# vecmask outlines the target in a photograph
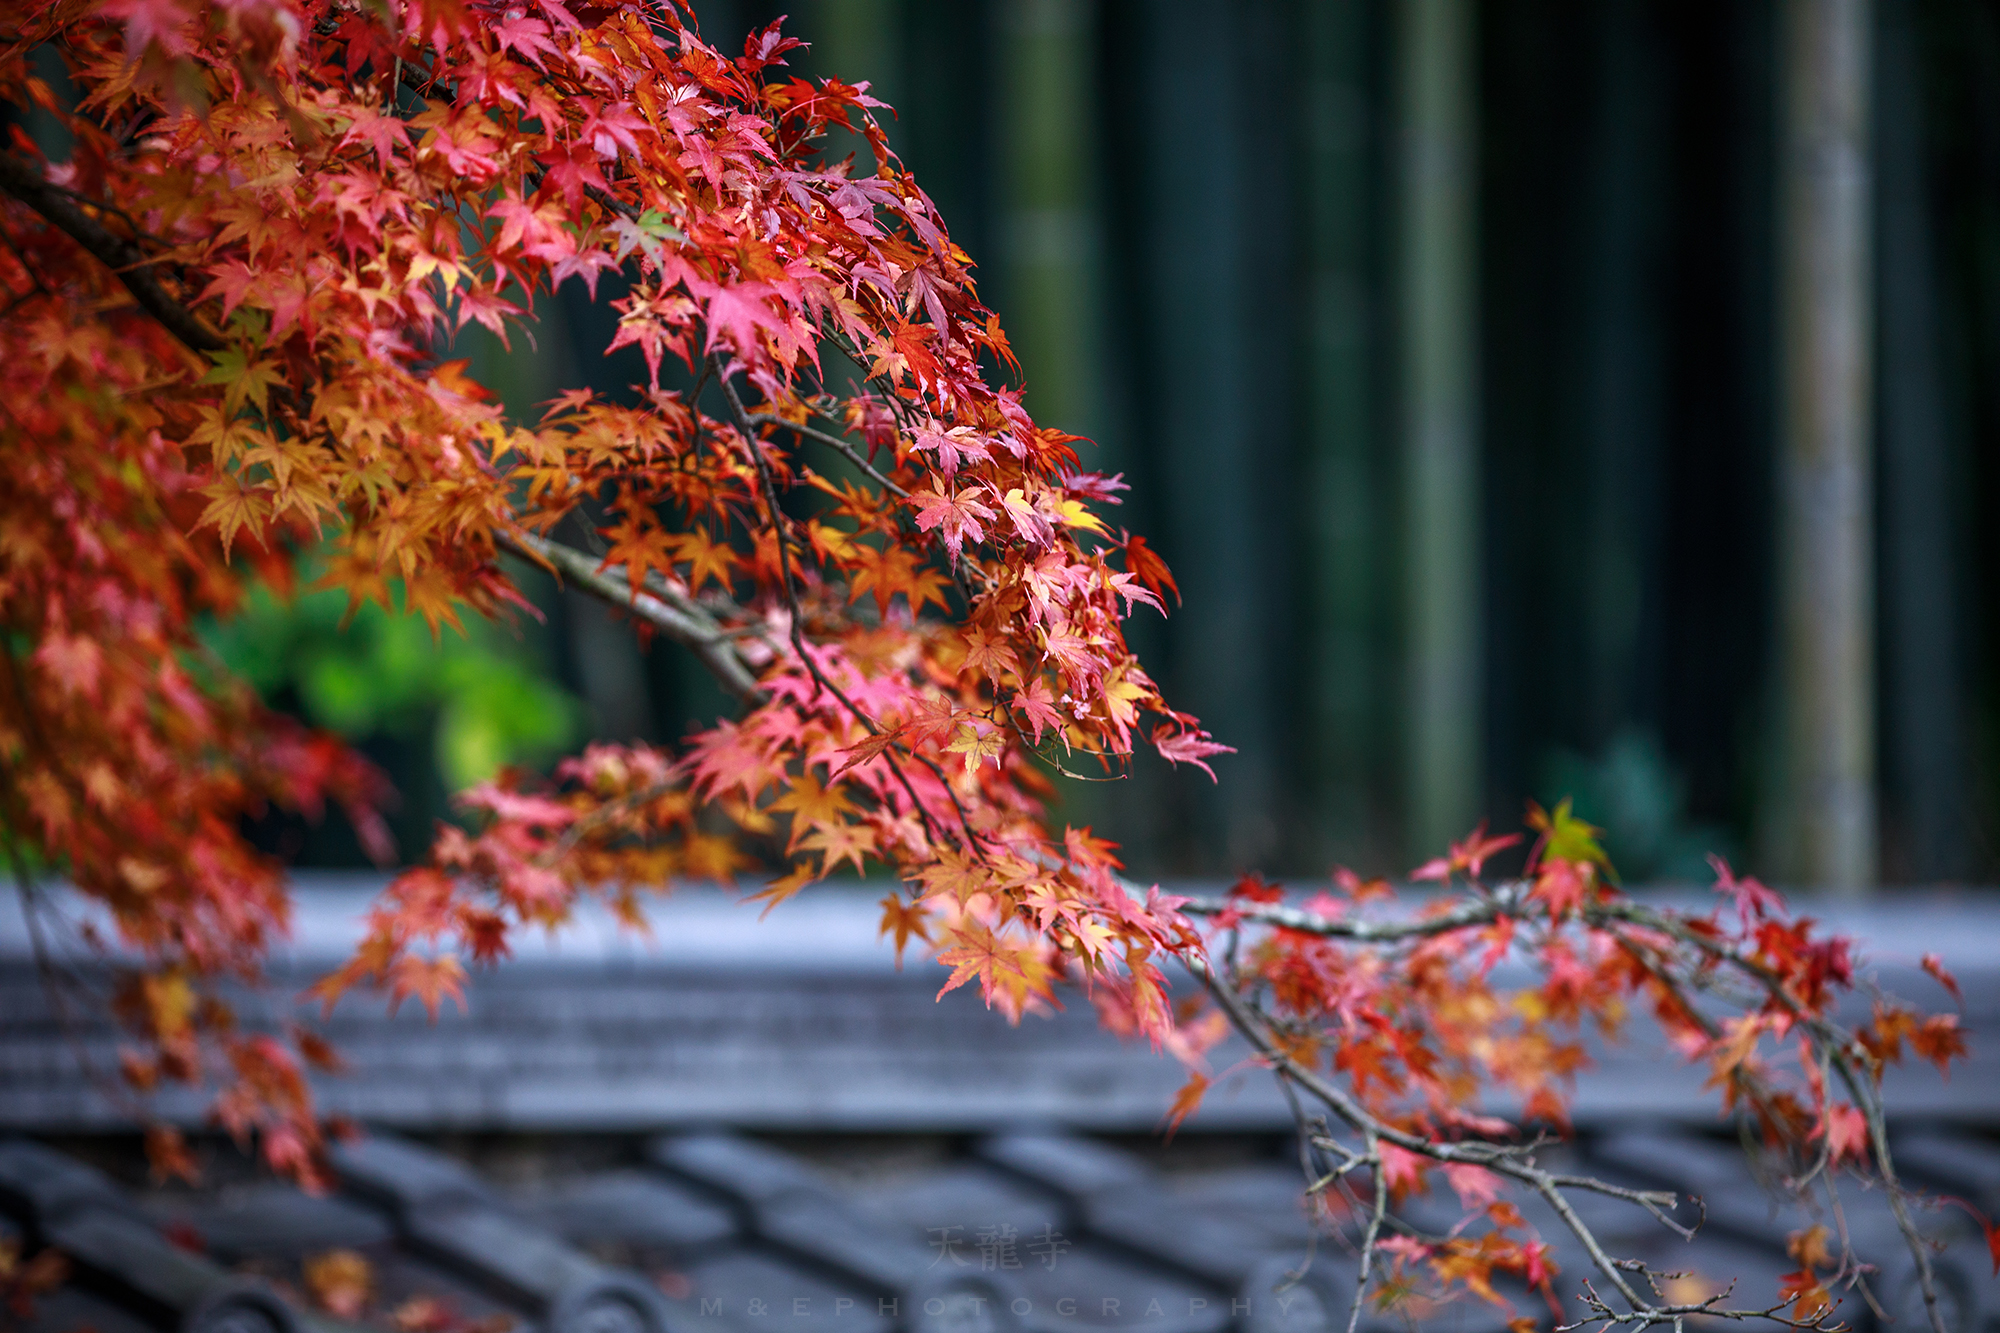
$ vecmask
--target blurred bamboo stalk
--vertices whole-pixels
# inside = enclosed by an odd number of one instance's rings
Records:
[[[1274,4],[1173,0],[1140,8],[1131,46],[1145,75],[1137,90],[1143,156],[1137,212],[1145,229],[1118,234],[1121,245],[1137,242],[1148,294],[1144,328],[1119,330],[1142,348],[1144,445],[1133,449],[1158,484],[1149,516],[1186,599],[1168,623],[1168,691],[1238,752],[1216,762],[1221,785],[1210,793],[1198,774],[1180,778],[1161,841],[1212,874],[1273,861],[1288,827],[1292,772],[1282,760],[1296,726],[1282,689],[1290,656],[1290,549],[1283,517],[1296,496],[1287,468],[1296,455],[1288,408],[1270,373],[1294,356],[1294,335],[1280,295],[1295,278],[1271,257],[1284,254],[1290,200],[1280,192],[1284,150],[1268,70],[1279,64]]]
[[[1309,816],[1319,836],[1312,851],[1366,865],[1401,848],[1378,845],[1371,810],[1382,700],[1377,661],[1383,541],[1389,536],[1375,509],[1379,491],[1374,448],[1374,395],[1371,391],[1371,121],[1367,82],[1371,6],[1298,0],[1298,68],[1305,108],[1299,167],[1301,180],[1300,237],[1307,273],[1302,334],[1304,411],[1300,420],[1306,505],[1310,610],[1304,666],[1312,741],[1306,752]]]
[[[1106,376],[1099,316],[1099,239],[1091,182],[1095,173],[1092,28],[1093,6],[1084,0],[1001,0],[996,16],[1001,38],[999,75],[1006,316],[1014,349],[1022,364],[1028,405],[1038,419],[1072,432],[1092,435],[1103,428],[1102,387]]]
[[[903,0],[825,0],[804,10],[800,32],[812,43],[806,65],[817,77],[833,76],[849,83],[868,82],[872,95],[900,107]],[[855,176],[867,176],[875,170],[873,153],[862,136],[835,130],[828,138],[829,157],[836,159],[851,151],[856,155]]]
[[[810,43],[802,68],[814,78],[834,77],[851,84],[867,84],[871,95],[900,109],[903,91],[904,41],[904,0],[823,0],[804,9],[799,32]],[[851,175],[857,179],[874,174],[881,167],[864,135],[837,128],[827,132],[825,154],[830,165],[852,155]],[[844,393],[860,390],[862,377],[856,367],[836,355],[824,359],[829,371]],[[860,471],[842,459],[822,459],[816,466],[835,479],[861,483],[865,480]],[[893,137],[898,130],[894,120],[886,121]]]
[[[1782,756],[1773,869],[1791,881],[1853,894],[1872,884],[1877,874],[1872,454],[1873,337],[1870,121],[1871,17],[1869,0],[1787,0],[1781,28],[1780,227],[1781,442],[1779,452]]]
[[[1403,0],[1399,8],[1402,256],[1400,265],[1401,365],[1408,683],[1405,766],[1408,844],[1411,854],[1432,854],[1468,830],[1481,803],[1483,753],[1481,568],[1482,536],[1478,415],[1477,274],[1476,11],[1470,0]]]
[[[1881,10],[1876,67],[1881,420],[1879,609],[1881,614],[1883,870],[1905,882],[1959,879],[1972,869],[1966,817],[1968,719],[1961,658],[1965,632],[1959,621],[1967,578],[1956,562],[1960,508],[1952,463],[1952,415],[1933,217],[1918,12],[1899,4]]]

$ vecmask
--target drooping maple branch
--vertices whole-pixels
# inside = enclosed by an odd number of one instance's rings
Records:
[[[1333,1110],[1350,1128],[1363,1135],[1368,1151],[1361,1155],[1379,1181],[1385,1174],[1378,1140],[1386,1140],[1398,1148],[1443,1162],[1478,1165],[1513,1177],[1536,1188],[1571,1229],[1597,1266],[1636,1309],[1644,1305],[1586,1226],[1562,1197],[1553,1174],[1514,1159],[1517,1154],[1498,1144],[1437,1143],[1381,1121],[1346,1092],[1288,1054],[1239,995],[1199,959],[1188,964],[1259,1056]],[[1617,1192],[1618,1187],[1578,1177],[1572,1187]],[[1670,1208],[1677,1204],[1677,1196],[1662,1193],[1658,1200]]]
[[[63,232],[112,271],[141,307],[188,348],[198,352],[220,351],[227,345],[222,337],[166,291],[153,273],[153,263],[137,244],[115,234],[87,212],[67,193],[52,185],[28,163],[13,153],[0,152],[0,188]]]
[[[599,570],[588,556],[528,532],[498,531],[495,541],[515,553],[558,570],[582,589],[626,607],[669,638],[688,647],[730,694],[751,704],[762,700],[763,694],[727,632],[695,602],[661,585],[637,594]],[[168,294],[153,275],[150,261],[136,244],[116,235],[88,214],[67,192],[48,182],[17,156],[0,152],[0,187],[64,232],[113,271],[143,309],[194,351],[219,351],[228,344],[188,308]]]
[[[659,585],[635,596],[616,580],[599,571],[590,557],[529,532],[496,532],[496,542],[522,556],[555,569],[583,589],[629,609],[667,637],[686,646],[733,696],[751,703],[762,701],[762,691],[725,630],[695,602]],[[228,344],[160,285],[143,250],[97,222],[65,191],[43,179],[31,166],[13,154],[0,153],[0,188],[30,208],[111,269],[145,311],[193,351],[219,351]]]
[[[1482,1142],[1442,1143],[1413,1134],[1375,1116],[1337,1086],[1294,1059],[1272,1036],[1248,1004],[1199,959],[1188,963],[1242,1035],[1281,1077],[1293,1081],[1330,1108],[1363,1140],[1365,1150],[1358,1154],[1331,1140],[1328,1144],[1349,1156],[1348,1169],[1367,1164],[1373,1178],[1375,1198],[1363,1244],[1362,1269],[1349,1319],[1349,1333],[1357,1326],[1360,1305],[1385,1218],[1387,1173],[1381,1150],[1382,1143],[1444,1163],[1475,1165],[1526,1184],[1537,1192],[1587,1251],[1594,1266],[1607,1278],[1629,1305],[1627,1312],[1614,1312],[1586,1286],[1585,1301],[1596,1317],[1643,1328],[1669,1324],[1682,1328],[1685,1317],[1696,1314],[1739,1321],[1765,1319],[1800,1330],[1828,1330],[1832,1309],[1821,1309],[1805,1320],[1783,1316],[1784,1303],[1755,1311],[1717,1308],[1726,1292],[1698,1303],[1655,1304],[1642,1299],[1621,1270],[1646,1271],[1641,1264],[1612,1259],[1563,1193],[1574,1188],[1636,1203],[1684,1235],[1689,1232],[1660,1212],[1677,1205],[1678,1195],[1664,1191],[1635,1191],[1589,1177],[1550,1172],[1534,1165],[1525,1148]]]
[[[1819,1015],[1807,1012],[1773,969],[1733,948],[1692,929],[1672,916],[1626,902],[1587,904],[1584,919],[1619,920],[1660,932],[1749,977],[1791,1021],[1806,1031],[1825,1064],[1837,1072],[1865,1123],[1892,1214],[1916,1264],[1927,1315],[1936,1333],[1945,1333],[1929,1250],[1911,1218],[1887,1139],[1885,1111],[1870,1072],[1856,1069],[1856,1054],[1865,1051],[1855,1034]]]
[[[688,648],[731,695],[752,705],[764,701],[764,691],[738,651],[732,634],[697,603],[653,578],[647,581],[646,590],[634,592],[628,582],[599,569],[599,562],[586,554],[524,530],[496,530],[495,539],[500,546],[555,571],[581,589],[629,611],[672,640]]]
[[[1887,1140],[1886,1113],[1869,1072],[1855,1069],[1855,1053],[1863,1049],[1854,1034],[1803,1008],[1771,969],[1668,915],[1627,902],[1589,904],[1585,910],[1586,922],[1623,921],[1665,934],[1750,977],[1807,1037],[1825,1067],[1838,1074],[1864,1120],[1893,1218],[1915,1262],[1928,1320],[1937,1333],[1945,1333],[1928,1243],[1923,1240],[1910,1213]],[[1609,932],[1665,986],[1672,980],[1620,931]],[[1827,1135],[1818,1162],[1793,1186],[1801,1188],[1827,1167],[1833,1152],[1832,1135]],[[1688,1015],[1712,1041],[1720,1040],[1721,1030],[1711,1019],[1688,1006]],[[1768,1106],[1767,1095],[1753,1084],[1748,1095]]]
[[[1915,1228],[1889,1152],[1884,1111],[1875,1084],[1881,1060],[1862,1039],[1797,994],[1787,975],[1740,944],[1677,915],[1608,895],[1592,895],[1569,911],[1556,911],[1537,896],[1534,881],[1516,880],[1490,887],[1473,880],[1469,899],[1453,909],[1388,921],[1360,921],[1264,902],[1207,898],[1181,904],[1184,912],[1270,926],[1286,932],[1349,940],[1365,948],[1423,947],[1437,936],[1487,925],[1542,924],[1556,928],[1568,919],[1622,950],[1712,1048],[1732,1035],[1688,999],[1692,990],[1715,990],[1721,977],[1733,975],[1751,986],[1745,1023],[1766,1011],[1802,1035],[1829,1079],[1837,1072],[1860,1118],[1900,1231],[1913,1256],[1932,1329],[1944,1333],[1928,1247]],[[1665,1215],[1659,1205],[1673,1206],[1671,1195],[1618,1190],[1592,1178],[1545,1174],[1501,1144],[1470,1142],[1438,1144],[1389,1122],[1298,1059],[1279,1034],[1285,1025],[1263,1012],[1254,993],[1240,993],[1239,967],[1232,947],[1226,975],[1198,959],[1191,964],[1234,1027],[1289,1088],[1295,1084],[1321,1101],[1367,1143],[1362,1154],[1327,1137],[1323,1145],[1347,1159],[1340,1176],[1363,1160],[1381,1171],[1377,1139],[1441,1162],[1470,1162],[1532,1186],[1561,1217],[1632,1309],[1614,1313],[1592,1289],[1583,1298],[1594,1318],[1621,1325],[1677,1324],[1687,1315],[1768,1320],[1796,1328],[1824,1328],[1832,1310],[1794,1308],[1794,1318],[1782,1317],[1783,1304],[1757,1310],[1720,1308],[1726,1293],[1694,1305],[1641,1300],[1619,1270],[1647,1271],[1633,1262],[1609,1260],[1561,1196],[1564,1189],[1584,1189],[1635,1201],[1684,1237],[1693,1232]],[[1784,1113],[1755,1071],[1739,1060],[1725,1071],[1764,1118],[1776,1124]],[[1829,1141],[1813,1170],[1790,1184],[1799,1189],[1832,1163],[1832,1132],[1822,1129]]]

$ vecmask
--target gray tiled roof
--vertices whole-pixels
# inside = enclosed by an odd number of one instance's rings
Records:
[[[33,1246],[54,1242],[82,1262],[72,1282],[38,1308],[35,1333],[66,1333],[80,1317],[104,1333],[338,1333],[299,1296],[303,1261],[337,1247],[365,1255],[379,1283],[370,1318],[379,1323],[411,1295],[447,1300],[467,1320],[508,1315],[525,1329],[564,1333],[1316,1333],[1344,1327],[1355,1267],[1338,1242],[1323,1235],[1304,1283],[1288,1287],[1308,1248],[1299,1177],[1279,1157],[1242,1153],[1230,1165],[1175,1169],[1172,1151],[1142,1158],[1104,1142],[1059,1132],[970,1140],[954,1155],[880,1179],[843,1179],[754,1138],[710,1132],[654,1139],[604,1169],[563,1171],[533,1186],[507,1188],[434,1149],[378,1134],[337,1154],[338,1192],[318,1198],[276,1182],[172,1194],[131,1192],[58,1150],[20,1139],[0,1144],[0,1221]],[[1580,1207],[1609,1246],[1701,1284],[1735,1279],[1741,1304],[1774,1300],[1788,1233],[1809,1219],[1771,1203],[1727,1144],[1682,1130],[1652,1128],[1588,1138],[1550,1153],[1607,1178],[1702,1193],[1709,1220],[1690,1244],[1624,1204],[1584,1196]],[[1950,1211],[1919,1214],[1944,1247],[1936,1259],[1955,1331],[1993,1333],[2000,1307],[1978,1238]],[[1885,1304],[1904,1321],[1920,1322],[1900,1241],[1882,1222],[1879,1198],[1849,1191],[1844,1216]],[[2000,1143],[1930,1130],[1903,1136],[1910,1162],[1950,1163],[1946,1189],[2000,1173]],[[1500,1333],[1510,1312],[1473,1300],[1431,1313],[1423,1327]],[[1566,1298],[1589,1265],[1544,1209],[1519,1201],[1557,1249]],[[1400,1210],[1413,1226],[1436,1233],[1459,1221],[1456,1203],[1420,1197]],[[1535,1293],[1500,1283],[1519,1313],[1548,1313]],[[1864,1331],[1881,1327],[1856,1296],[1841,1313]],[[1370,1314],[1363,1325],[1376,1333],[1406,1327],[1399,1316]]]
[[[1094,1133],[1154,1131],[1182,1073],[1170,1060],[1104,1035],[1086,1006],[1011,1028],[964,991],[934,1003],[940,972],[914,957],[899,971],[876,935],[872,895],[832,891],[789,904],[766,920],[716,893],[685,892],[654,909],[650,943],[591,913],[556,940],[527,939],[510,965],[474,978],[468,1013],[386,1015],[368,996],[345,1001],[327,1028],[355,1072],[318,1085],[326,1106],[387,1131],[594,1134],[603,1151],[525,1183],[385,1132],[339,1151],[337,1192],[317,1198],[268,1180],[171,1195],[128,1189],[41,1142],[0,1139],[0,1237],[69,1250],[77,1276],[37,1308],[38,1332],[332,1333],[298,1298],[304,1260],[340,1248],[366,1255],[377,1280],[376,1318],[413,1295],[445,1299],[468,1321],[507,1316],[549,1333],[1313,1333],[1343,1327],[1355,1269],[1349,1255],[1307,1225],[1295,1161],[1276,1147],[1291,1119],[1266,1077],[1249,1072],[1212,1093],[1182,1143],[1220,1132],[1238,1147],[1228,1165],[1193,1169],[1172,1151],[1137,1155]],[[1741,1303],[1774,1300],[1786,1234],[1813,1220],[1769,1201],[1732,1145],[1706,1136],[1715,1112],[1684,1063],[1640,1032],[1578,1085],[1578,1142],[1548,1151],[1607,1178],[1700,1194],[1707,1221],[1691,1245],[1623,1203],[1582,1195],[1576,1206],[1613,1247],[1694,1284],[1738,1278]],[[1898,1146],[1910,1179],[2000,1215],[2000,1064],[1983,1054],[2000,1027],[2000,905],[1932,896],[1846,910],[1837,926],[1858,935],[1885,988],[1938,999],[1915,959],[1936,949],[1964,982],[1975,1059],[1946,1082],[1923,1066],[1889,1084]],[[14,924],[0,912],[0,1133],[74,1135],[128,1124],[83,1075],[74,1048],[111,1067],[118,1037],[109,1027],[62,1029]],[[252,1021],[296,1013],[289,997],[345,956],[372,884],[303,886],[295,942],[276,960],[272,992],[243,999]],[[2000,1333],[2000,1293],[1962,1213],[1946,1207],[1919,1217],[1944,1242],[1940,1277],[1956,1330]],[[1918,1326],[1906,1256],[1878,1194],[1846,1187],[1841,1216],[1900,1329]],[[930,1136],[895,1169],[835,1170],[857,1130]],[[1424,1328],[1499,1333],[1505,1314],[1475,1301],[1433,1313]],[[1574,1282],[1589,1263],[1541,1203],[1520,1200]],[[1435,1234],[1459,1222],[1455,1200],[1419,1197],[1403,1205],[1410,1224]],[[809,1161],[755,1131],[806,1132],[847,1147]],[[199,1124],[205,1107],[189,1095],[160,1109]],[[1852,1296],[1842,1313],[1866,1331],[1876,1318]],[[1520,1312],[1539,1312],[1536,1295],[1501,1284]],[[1310,1246],[1316,1255],[1302,1282],[1286,1285]],[[1371,1312],[1370,1333],[1406,1326]],[[68,958],[87,979],[102,961]]]

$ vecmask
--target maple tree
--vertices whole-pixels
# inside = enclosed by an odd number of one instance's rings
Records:
[[[1300,1116],[1313,1196],[1358,1229],[1363,1287],[1382,1263],[1493,1299],[1496,1272],[1550,1289],[1550,1250],[1496,1192],[1507,1181],[1541,1194],[1586,1247],[1597,1273],[1581,1307],[1595,1319],[1646,1326],[1705,1312],[1825,1327],[1833,1284],[1863,1281],[1854,1256],[1806,1243],[1784,1303],[1752,1311],[1668,1300],[1607,1254],[1562,1199],[1592,1189],[1659,1211],[1670,1199],[1547,1172],[1507,1122],[1465,1109],[1511,1092],[1528,1122],[1560,1126],[1584,1031],[1615,1032],[1637,1003],[1721,1086],[1725,1105],[1797,1158],[1800,1190],[1862,1168],[1886,1182],[1940,1326],[1924,1247],[1888,1154],[1878,1084],[1906,1047],[1944,1067],[1965,1053],[1956,1018],[1885,1003],[1858,1025],[1839,1007],[1857,985],[1850,948],[1719,866],[1736,917],[1661,912],[1621,896],[1593,832],[1564,807],[1531,815],[1537,837],[1517,877],[1483,873],[1516,840],[1476,834],[1415,874],[1446,890],[1403,918],[1367,907],[1386,887],[1347,875],[1302,907],[1254,876],[1213,902],[1128,885],[1111,843],[1045,821],[1052,772],[1120,770],[1142,748],[1198,768],[1227,748],[1167,701],[1125,644],[1124,617],[1178,592],[1146,541],[1109,523],[1122,481],[1085,470],[1072,435],[1034,422],[997,371],[1019,368],[937,211],[890,146],[865,87],[790,77],[776,24],[726,55],[675,4],[491,0],[32,0],[0,26],[0,97],[61,126],[73,147],[55,162],[16,123],[0,156],[1,432],[14,464],[1,479],[0,815],[31,919],[44,866],[102,905],[143,962],[118,1000],[134,1038],[122,1073],[135,1088],[221,1076],[217,1120],[310,1180],[323,1139],[302,1069],[337,1059],[310,1031],[241,1028],[217,987],[251,979],[289,919],[282,868],[247,842],[244,821],[273,806],[313,814],[336,802],[383,859],[382,779],[336,740],[273,713],[205,651],[194,627],[321,561],[324,585],[451,629],[474,617],[532,614],[500,559],[526,560],[623,608],[638,632],[688,649],[740,705],[681,749],[594,744],[544,778],[516,771],[462,793],[464,816],[382,894],[353,961],[315,988],[326,1005],[363,983],[436,1010],[522,926],[557,925],[590,896],[637,920],[641,895],[676,880],[782,868],[754,897],[772,905],[839,870],[889,873],[906,886],[882,901],[899,956],[913,938],[1013,1019],[1080,986],[1113,1029],[1167,1046],[1197,1070],[1173,1111],[1186,1116],[1207,1086],[1203,1055],[1230,1029],[1320,1114]],[[510,419],[449,349],[466,325],[518,337],[558,286],[614,281],[617,336],[647,367],[629,401],[565,391],[533,423]],[[1430,1238],[1397,1232],[1387,1204],[1442,1176],[1487,1228]],[[1169,961],[1206,984],[1207,1011],[1174,1011]],[[865,140],[875,168],[828,158],[833,129]],[[176,1136],[155,1131],[160,1164],[186,1165]],[[66,96],[37,73],[44,52],[63,62]],[[1510,991],[1493,978],[1510,961],[1539,978]]]

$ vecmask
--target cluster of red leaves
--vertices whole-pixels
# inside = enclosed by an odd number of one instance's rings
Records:
[[[240,837],[239,819],[271,799],[311,811],[331,793],[371,829],[367,772],[323,739],[292,735],[200,662],[189,627],[203,613],[228,614],[249,571],[285,586],[288,562],[310,540],[329,543],[331,583],[445,624],[521,603],[497,556],[579,557],[645,624],[690,641],[748,706],[677,754],[599,750],[564,768],[548,792],[510,780],[469,796],[478,831],[445,831],[430,860],[385,896],[361,954],[322,993],[368,978],[432,1005],[457,991],[461,956],[496,958],[512,926],[560,922],[580,892],[629,896],[674,874],[728,876],[756,849],[789,863],[773,900],[839,868],[885,868],[918,887],[889,914],[1011,1015],[1042,1001],[1065,970],[1107,987],[1156,1041],[1172,1028],[1156,958],[1197,940],[1169,903],[1127,896],[1108,848],[1081,832],[1046,832],[1038,764],[1126,762],[1138,743],[1197,766],[1222,747],[1165,702],[1124,644],[1122,617],[1172,584],[1158,557],[1099,517],[1122,483],[1080,470],[1073,437],[1040,426],[983,369],[1013,358],[930,202],[883,139],[864,88],[782,76],[789,38],[761,31],[733,59],[703,43],[683,10],[663,1],[607,7],[422,0],[396,4],[43,0],[18,12],[0,41],[0,96],[59,119],[76,145],[68,162],[46,162],[18,130],[7,149],[6,237],[8,438],[23,445],[3,503],[13,694],[4,702],[16,838],[116,910],[120,929],[156,965],[127,1008],[155,1053],[132,1060],[138,1081],[198,1072],[185,1034],[227,1028],[207,980],[250,971],[285,919],[280,878]],[[560,283],[620,282],[618,346],[638,347],[650,375],[631,406],[566,393],[533,425],[511,423],[443,348],[469,322],[505,337]],[[32,74],[35,49],[59,52],[78,100],[70,106]],[[864,137],[877,166],[826,160],[831,128]],[[690,389],[661,387],[669,358],[696,377]]]
[[[374,851],[390,854],[376,805],[385,792],[378,775],[336,741],[269,712],[202,654],[192,628],[199,616],[230,612],[253,574],[282,585],[290,569],[274,544],[243,542],[231,567],[215,532],[201,528],[202,488],[213,474],[184,444],[212,391],[194,387],[203,373],[154,321],[132,310],[120,283],[104,266],[81,262],[71,241],[14,209],[5,213],[0,290],[8,304],[0,335],[0,431],[10,462],[0,479],[0,679],[0,814],[12,870],[29,900],[31,877],[56,866],[107,909],[119,935],[148,965],[118,997],[147,1049],[128,1053],[124,1072],[139,1087],[200,1076],[206,1037],[248,1085],[278,1089],[299,1083],[297,1061],[282,1046],[238,1032],[201,984],[217,976],[255,977],[268,946],[287,932],[290,905],[281,868],[246,843],[240,825],[273,806],[316,816],[328,801],[341,803]],[[307,1157],[318,1134],[303,1098],[274,1097],[224,1108],[239,1125],[265,1124],[274,1157],[295,1162]],[[0,82],[9,92],[44,98],[16,47],[6,57]],[[77,161],[111,147],[85,133]],[[76,174],[79,190],[99,183]]]
[[[1223,899],[1185,904],[1211,920],[1215,996],[1281,1075],[1326,1096],[1339,1127],[1379,1140],[1372,1149],[1333,1150],[1329,1201],[1352,1218],[1369,1212],[1346,1178],[1380,1178],[1391,1203],[1445,1184],[1483,1226],[1441,1242],[1387,1239],[1395,1268],[1383,1291],[1416,1295],[1415,1272],[1425,1265],[1437,1289],[1459,1288],[1504,1304],[1490,1284],[1497,1271],[1542,1287],[1551,1270],[1546,1249],[1500,1192],[1510,1186],[1504,1158],[1455,1155],[1451,1145],[1507,1143],[1514,1129],[1491,1111],[1512,1106],[1525,1122],[1562,1127],[1576,1075],[1590,1064],[1586,1037],[1617,1041],[1642,1009],[1671,1047],[1706,1069],[1726,1111],[1746,1115],[1799,1190],[1842,1168],[1887,1174],[1880,1144],[1882,1076],[1909,1051],[1945,1072],[1968,1052],[1956,1013],[1924,1015],[1897,1000],[1875,997],[1866,1018],[1853,1021],[1859,991],[1850,941],[1790,912],[1777,893],[1715,861],[1721,905],[1705,915],[1656,909],[1621,895],[1595,831],[1564,804],[1529,816],[1538,837],[1518,878],[1495,884],[1483,876],[1487,862],[1521,840],[1477,832],[1413,874],[1444,889],[1411,915],[1387,918],[1364,905],[1391,892],[1345,871],[1301,908],[1284,907],[1282,889],[1247,875]],[[1803,1262],[1784,1294],[1798,1320],[1832,1306],[1813,1262]],[[1922,965],[1956,1000],[1957,984],[1933,954]],[[1175,1113],[1190,1112],[1209,1080],[1199,1072]]]

